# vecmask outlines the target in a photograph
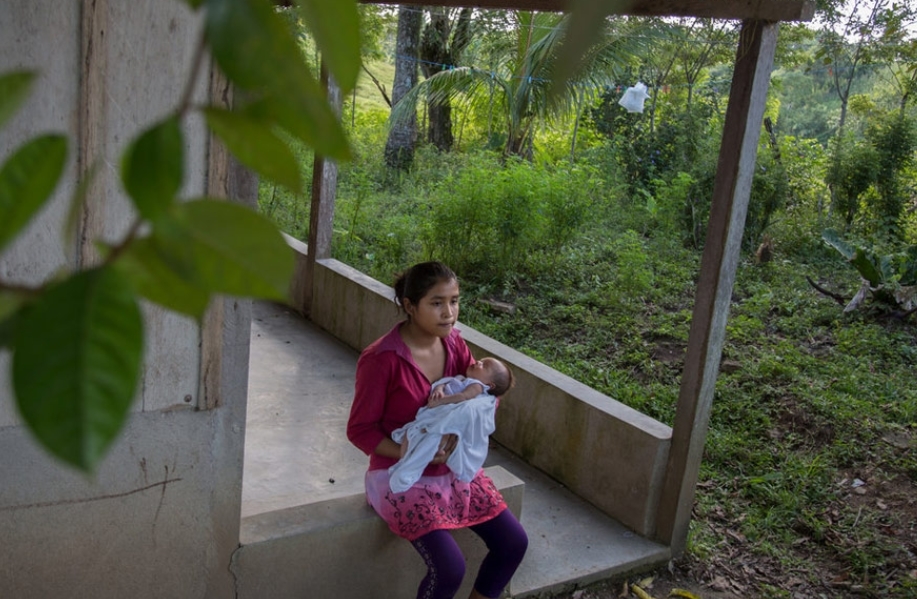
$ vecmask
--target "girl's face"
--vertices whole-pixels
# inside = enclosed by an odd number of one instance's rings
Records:
[[[444,338],[450,334],[459,314],[459,283],[454,279],[438,281],[417,304],[413,304],[409,300],[405,300],[405,311],[409,315],[412,325],[417,327],[424,332],[437,337]]]

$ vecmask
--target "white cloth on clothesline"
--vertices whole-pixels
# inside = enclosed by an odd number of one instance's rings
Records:
[[[627,88],[618,103],[630,113],[643,113],[644,109],[644,101],[650,97],[647,91],[647,87],[641,82],[637,82],[633,87]]]

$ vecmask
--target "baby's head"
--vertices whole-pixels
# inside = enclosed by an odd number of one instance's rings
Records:
[[[467,377],[476,379],[488,386],[487,393],[494,396],[502,396],[514,386],[515,382],[514,377],[510,369],[503,363],[497,359],[488,357],[473,363],[466,372]]]

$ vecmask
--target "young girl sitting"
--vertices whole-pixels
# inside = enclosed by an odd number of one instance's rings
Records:
[[[391,437],[392,431],[411,422],[430,399],[431,382],[464,373],[476,361],[455,326],[458,317],[460,289],[456,273],[440,262],[428,262],[413,266],[395,280],[395,299],[407,317],[387,334],[367,347],[358,359],[354,399],[347,427],[347,437],[369,456],[369,468],[365,478],[367,499],[393,532],[411,543],[427,565],[427,574],[419,583],[417,598],[453,599],[465,576],[466,560],[449,530],[467,527],[482,538],[489,550],[475,577],[471,599],[495,599],[500,596],[524,557],[529,542],[524,530],[507,506],[495,483],[480,469],[470,482],[461,480],[445,464],[455,445],[455,435],[448,435],[415,484],[402,493],[391,490],[388,469],[398,461],[402,449]]]

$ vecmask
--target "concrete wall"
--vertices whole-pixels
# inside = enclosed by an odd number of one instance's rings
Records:
[[[517,385],[497,410],[497,429],[494,439],[614,518],[643,536],[653,537],[655,533],[657,506],[671,439],[670,428],[466,326],[459,325],[476,358],[491,355],[507,362],[516,374]],[[393,301],[394,292],[391,288],[335,260],[319,260],[316,265],[311,320],[353,348],[360,350],[390,329],[401,317]],[[301,244],[290,244],[299,252],[305,251]]]
[[[0,597],[177,598],[233,597],[234,583],[229,568],[232,552],[238,547],[250,316],[249,303],[229,300],[218,302],[203,325],[146,305],[146,351],[142,380],[125,430],[93,476],[83,476],[53,461],[34,443],[15,410],[8,374],[10,355],[0,351],[0,577]],[[73,2],[46,0],[8,0],[0,3],[0,73],[23,68],[40,70],[38,84],[26,106],[0,133],[0,162],[29,137],[51,130],[67,134],[70,142],[66,174],[51,203],[0,258],[0,274],[5,282],[36,285],[58,268],[91,264],[94,258],[93,239],[118,240],[127,230],[134,215],[118,184],[121,152],[137,133],[175,108],[185,87],[202,24],[183,3],[154,0]],[[185,120],[187,164],[184,196],[201,195],[213,187],[211,145],[200,118]],[[81,229],[71,246],[61,233],[79,172],[95,162],[100,170],[81,217]],[[202,345],[208,346],[218,371],[206,383],[202,379]],[[204,393],[218,395],[222,408],[198,410]],[[211,87],[208,75],[196,83],[194,97],[205,101]]]

